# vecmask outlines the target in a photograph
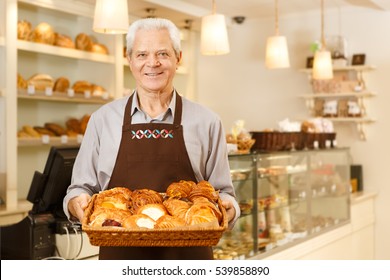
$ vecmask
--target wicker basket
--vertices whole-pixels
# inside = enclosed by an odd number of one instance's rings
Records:
[[[248,152],[249,153],[251,149],[255,142],[255,139],[248,139],[246,140],[238,140],[237,143],[237,148],[240,152],[244,153]]]
[[[227,218],[225,209],[222,205],[220,199],[218,199],[218,206],[222,213],[223,218],[220,227],[216,228],[197,228],[189,227],[177,229],[129,229],[117,227],[102,227],[100,228],[88,226],[89,218],[93,212],[94,200],[97,198],[95,194],[85,211],[84,218],[82,222],[82,230],[88,234],[91,245],[100,246],[120,246],[133,247],[137,246],[144,247],[178,247],[201,246],[213,246],[217,244],[227,228]]]

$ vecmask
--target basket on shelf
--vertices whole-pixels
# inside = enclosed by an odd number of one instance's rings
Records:
[[[239,152],[244,153],[249,153],[250,151],[250,150],[255,143],[256,140],[254,139],[247,139],[243,140],[238,140],[237,143],[237,148]]]

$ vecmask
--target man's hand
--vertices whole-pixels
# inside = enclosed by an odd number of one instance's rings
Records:
[[[234,207],[232,202],[227,200],[223,201],[222,200],[222,205],[226,210],[228,222],[232,221],[235,217],[236,211]]]
[[[84,215],[84,211],[88,204],[91,199],[91,196],[88,194],[84,193],[80,195],[71,199],[68,204],[68,209],[71,215],[77,218],[81,223]]]

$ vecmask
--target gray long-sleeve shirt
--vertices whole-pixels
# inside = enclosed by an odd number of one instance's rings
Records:
[[[70,216],[67,205],[70,199],[85,192],[92,195],[106,189],[108,185],[115,163],[121,139],[124,111],[129,97],[125,97],[106,104],[92,114],[77,157],[74,165],[71,184],[64,199],[64,210],[69,219]],[[198,181],[207,180],[220,192],[221,199],[232,201],[236,211],[236,217],[228,226],[233,226],[239,215],[240,211],[235,195],[230,175],[225,134],[219,117],[215,113],[201,105],[183,98],[182,124],[185,144],[195,176]],[[140,107],[135,93],[131,110],[133,124],[154,122],[163,123],[173,123],[173,117],[175,112],[176,96],[175,93],[166,112],[153,119],[143,112]]]

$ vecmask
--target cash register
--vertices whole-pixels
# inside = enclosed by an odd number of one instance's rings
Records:
[[[79,150],[79,146],[53,146],[50,150],[43,173],[35,171],[30,187],[27,198],[33,205],[27,216],[21,221],[15,224],[0,227],[1,247],[1,260],[11,259],[12,260],[47,259],[56,255],[56,234],[62,234],[71,227],[74,232],[81,231],[73,225],[69,223],[63,211],[63,199],[66,193],[67,188],[70,184],[72,171],[75,159]]]

